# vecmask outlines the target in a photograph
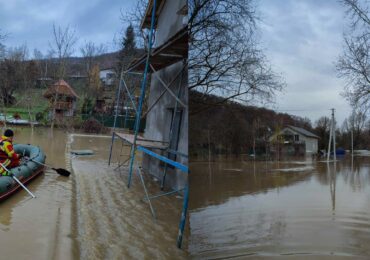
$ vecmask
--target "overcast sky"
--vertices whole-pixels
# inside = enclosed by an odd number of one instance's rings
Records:
[[[337,109],[337,117],[340,124],[347,117],[351,110],[346,100],[339,95],[343,91],[344,81],[337,78],[334,65],[342,49],[342,34],[345,27],[344,10],[337,0],[257,0],[259,10],[262,20],[260,24],[262,47],[276,72],[281,73],[285,79],[287,86],[283,93],[278,95],[277,102],[274,107],[282,111],[310,118],[313,122],[323,115],[330,115],[329,109],[333,107]],[[5,43],[8,46],[18,46],[26,42],[32,54],[33,49],[37,48],[45,54],[52,39],[52,24],[64,26],[69,25],[75,29],[79,39],[78,44],[80,45],[87,41],[106,44],[109,51],[116,50],[113,40],[125,26],[120,19],[120,9],[124,11],[131,8],[135,4],[136,0],[85,0],[81,1],[69,0],[32,0],[0,0],[0,29],[10,34]],[[76,47],[76,55],[80,47]]]
[[[117,47],[113,44],[114,35],[119,35],[124,25],[120,19],[120,9],[124,11],[131,8],[135,3],[135,0],[82,0],[80,1],[70,0],[0,0],[0,29],[9,35],[4,45],[11,46],[18,46],[26,43],[32,53],[34,48],[40,49],[45,55],[49,47],[49,42],[52,41],[52,33],[53,23],[64,27],[68,25],[75,29],[79,40],[77,44],[80,45],[87,41],[92,41],[98,44],[102,43],[107,45],[108,50],[113,50]],[[77,45],[76,50],[76,54],[78,54],[79,48]]]
[[[351,110],[346,100],[340,96],[344,86],[344,80],[336,78],[335,63],[342,51],[343,41],[343,30],[347,28],[344,7],[336,0],[278,0],[259,0],[258,7],[262,20],[261,25],[261,41],[266,54],[276,72],[281,73],[287,84],[285,91],[277,97],[276,108],[288,113],[310,118],[312,122],[324,115],[330,116],[329,108],[335,108],[338,121],[340,126]]]

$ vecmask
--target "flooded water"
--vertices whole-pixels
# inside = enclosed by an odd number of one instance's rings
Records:
[[[67,178],[60,176],[51,170],[46,170],[45,174],[38,177],[26,186],[36,195],[36,199],[31,199],[26,192],[22,190],[13,195],[8,199],[0,204],[0,250],[2,259],[71,259],[78,255],[74,241],[74,231],[71,224],[72,178]],[[35,128],[32,132],[30,128],[16,128],[15,133],[14,143],[28,143],[40,146],[47,156],[46,161],[49,164],[58,167],[67,168],[66,157],[66,135],[61,131],[39,128]]]
[[[130,189],[127,188],[127,167],[116,170],[117,164],[107,165],[108,161],[111,138],[91,138],[77,135],[72,138],[72,149],[91,149],[96,153],[92,156],[81,156],[72,158],[72,166],[75,172],[76,189],[78,236],[80,252],[80,258],[85,259],[178,259],[186,258],[186,252],[175,247],[181,211],[182,199],[174,197],[163,197],[152,202],[156,212],[156,220],[152,216],[148,204],[142,200],[144,196],[144,190],[137,175],[133,175],[133,181]],[[159,185],[146,176],[146,183],[149,193],[153,195],[160,192]],[[130,148],[122,146],[116,141],[113,162],[117,162],[118,154],[128,154]],[[122,160],[128,157],[123,156]]]
[[[179,259],[188,257],[186,252],[176,248],[177,230],[181,212],[182,199],[174,197],[165,197],[157,199],[153,203],[158,218],[154,219],[147,204],[143,201],[144,191],[137,177],[134,177],[131,188],[127,189],[127,169],[115,170],[116,164],[108,167],[107,162],[111,138],[102,137],[88,137],[75,134],[69,134],[55,128],[53,132],[45,128],[37,128],[33,131],[28,128],[17,128],[15,132],[15,142],[36,144],[41,147],[47,156],[46,163],[53,166],[67,169],[72,171],[72,175],[68,178],[62,177],[50,169],[26,186],[36,195],[37,199],[30,199],[28,194],[23,191],[18,192],[7,200],[0,204],[0,245],[1,259],[141,259],[145,258],[170,259]],[[159,193],[159,185],[146,175],[146,183],[150,194]],[[91,149],[95,155],[85,156],[70,156],[71,149]],[[117,162],[118,155],[127,153],[128,149],[117,144],[114,150],[113,162]]]
[[[370,157],[355,157],[353,163],[350,157],[341,160],[335,164],[315,161],[311,159],[287,162],[248,162],[241,160],[207,163],[191,163],[190,194],[190,226],[189,251],[194,258],[263,258],[272,256],[283,259],[290,257],[297,258],[324,259],[334,257],[348,257],[369,258],[370,254]]]

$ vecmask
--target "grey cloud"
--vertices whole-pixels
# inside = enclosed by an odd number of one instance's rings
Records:
[[[32,1],[22,0],[16,0],[10,1],[4,0],[0,0],[0,28],[10,34],[5,44],[9,46],[15,46],[27,42],[30,49],[37,48],[45,53],[48,49],[49,43],[52,39],[52,27],[53,23],[63,26],[69,25],[75,29],[77,34],[80,39],[79,44],[83,44],[85,40],[104,44],[111,43],[115,35],[121,31],[123,26],[120,16],[120,10],[130,9],[135,5],[135,0],[124,1],[112,0],[108,1],[98,0],[90,0],[78,1],[66,0],[62,1],[56,0],[48,1],[36,0]],[[76,50],[80,49],[77,46]]]
[[[340,122],[350,113],[350,107],[340,94],[343,90],[344,84],[343,80],[338,79],[335,70],[335,63],[342,50],[342,33],[346,25],[344,10],[340,3],[335,0],[322,1],[316,0],[297,1],[291,0],[286,1],[262,0],[259,5],[262,15],[261,40],[267,56],[271,60],[275,70],[284,74],[287,84],[287,90],[277,97],[276,107],[291,110],[306,110],[304,111],[291,113],[309,117],[313,122],[320,116],[328,114],[327,110],[332,107],[338,108],[338,118]]]

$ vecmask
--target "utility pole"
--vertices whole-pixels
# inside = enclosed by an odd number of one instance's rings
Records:
[[[329,162],[330,158],[331,148],[331,144],[333,141],[333,158],[335,162],[336,160],[336,143],[335,126],[335,116],[334,114],[335,110],[336,109],[332,108],[332,116],[330,126],[329,142],[328,147],[327,161]]]
[[[352,126],[351,133],[351,149],[352,157],[354,152],[353,139],[353,128]]]
[[[335,110],[334,108],[330,109],[332,110],[332,123],[333,131],[332,129],[333,133],[333,148],[334,162],[336,162],[336,137],[335,128],[336,130],[335,123]]]
[[[331,161],[330,160],[331,145],[332,137],[332,120],[330,120],[329,133],[329,140],[328,147],[327,158],[327,162]]]

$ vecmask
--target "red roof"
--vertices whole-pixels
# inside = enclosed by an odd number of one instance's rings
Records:
[[[44,97],[48,98],[56,94],[62,95],[70,97],[74,97],[78,98],[78,96],[71,86],[65,81],[62,79],[61,79],[49,87],[45,93],[44,92]]]

